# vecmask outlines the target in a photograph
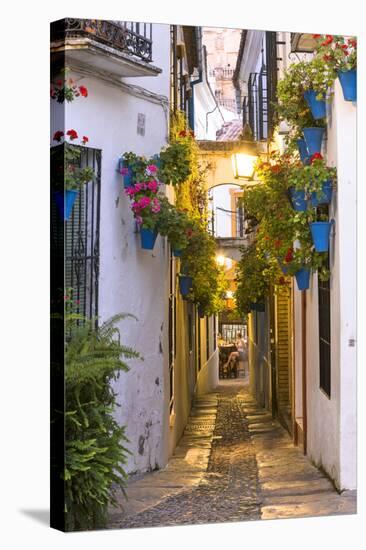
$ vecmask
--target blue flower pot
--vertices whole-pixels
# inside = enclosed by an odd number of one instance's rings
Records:
[[[287,275],[288,273],[288,267],[285,266],[280,259],[281,258],[277,258],[277,261],[281,270],[284,275]]]
[[[305,191],[301,190],[296,190],[295,188],[291,187],[289,189],[289,194],[291,202],[292,205],[295,211],[301,211],[303,212],[307,210],[307,202],[306,198]]]
[[[200,305],[198,305],[197,312],[198,310],[198,315],[200,318],[204,318],[205,317],[205,313],[203,307]]]
[[[318,207],[316,206],[324,204],[328,204],[331,202],[333,189],[332,182],[332,180],[329,180],[323,183],[321,191],[317,193],[318,192],[312,192],[311,195],[311,205],[314,207]]]
[[[250,309],[254,311],[260,312],[264,312],[265,310],[265,304],[263,303],[250,303]]]
[[[60,217],[67,221],[70,216],[76,199],[79,193],[79,190],[65,190],[64,192],[60,191],[54,192],[54,197],[58,210]]]
[[[314,245],[317,252],[327,252],[329,248],[329,239],[332,222],[310,222],[310,227]]]
[[[173,256],[179,258],[183,255],[182,254],[183,250],[179,249],[173,249]]]
[[[342,88],[344,99],[347,101],[357,101],[357,71],[355,68],[354,70],[344,71],[338,71],[338,77]]]
[[[151,250],[153,250],[156,240],[158,234],[156,231],[145,228],[142,227],[140,231],[141,243],[141,245],[142,249]]]
[[[325,128],[311,127],[303,128],[303,133],[306,144],[308,151],[310,157],[317,152],[321,152],[322,141],[323,139]]]
[[[305,164],[308,162],[309,156],[305,141],[304,139],[298,139],[297,142],[299,152],[301,161]]]
[[[326,117],[326,103],[324,99],[320,100],[317,99],[318,92],[312,90],[308,90],[304,92],[304,97],[311,111],[312,115],[314,119],[320,119]]]
[[[310,270],[305,268],[303,268],[298,271],[295,274],[298,290],[301,291],[309,289],[310,283]]]
[[[134,183],[134,175],[132,169],[128,167],[127,163],[124,159],[120,159],[119,164],[119,172],[121,168],[127,168],[128,170],[128,174],[124,175],[123,174],[123,178],[124,188],[126,188],[131,187]]]
[[[180,275],[179,278],[179,284],[180,292],[183,297],[187,296],[189,293],[193,283],[192,278],[186,275]]]

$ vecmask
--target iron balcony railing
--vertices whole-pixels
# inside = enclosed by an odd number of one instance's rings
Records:
[[[217,99],[218,104],[222,107],[226,108],[226,109],[231,111],[235,113],[237,112],[237,103],[235,98],[222,98],[222,97]]]
[[[128,53],[141,59],[146,62],[152,62],[152,23],[141,23],[86,19],[66,18],[51,24],[51,40],[70,38],[74,37],[87,36],[93,39],[117,50]]]
[[[217,67],[214,69],[210,69],[209,72],[209,76],[216,77],[217,79],[226,80],[231,80],[234,74],[234,69],[229,68]]]

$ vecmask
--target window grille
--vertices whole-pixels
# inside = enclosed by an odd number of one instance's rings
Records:
[[[320,387],[330,399],[331,395],[331,323],[330,300],[330,281],[321,281],[318,275],[318,307],[319,329],[319,361]]]
[[[54,200],[51,204],[51,238],[52,254],[56,269],[60,269],[64,274],[64,288],[71,288],[76,305],[76,312],[88,318],[97,318],[98,312],[99,276],[99,250],[100,216],[101,176],[101,151],[96,149],[81,147],[80,167],[92,167],[95,175],[94,179],[82,187],[75,202],[69,219],[65,222],[60,216]],[[60,151],[62,160],[64,145],[59,145]],[[64,289],[58,289],[59,294]]]

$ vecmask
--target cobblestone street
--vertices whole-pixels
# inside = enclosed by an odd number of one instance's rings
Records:
[[[221,382],[215,393],[197,399],[191,413],[190,419],[180,443],[166,468],[131,480],[127,492],[129,500],[118,499],[125,510],[111,510],[109,528],[124,528],[195,524],[322,515],[356,513],[356,496],[354,492],[338,494],[331,483],[292,443],[288,434],[269,413],[259,408],[248,392],[247,386],[238,380]]]

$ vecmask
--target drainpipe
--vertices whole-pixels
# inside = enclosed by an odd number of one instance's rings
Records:
[[[224,124],[225,120],[223,116],[222,112],[212,89],[208,80],[207,73],[207,55],[206,48],[204,45],[203,49],[204,53],[204,60],[203,60],[205,67],[205,79],[207,86],[216,105],[214,109],[211,111],[206,113],[206,133],[208,129],[208,116],[214,112],[218,109],[220,113],[220,114]]]
[[[195,31],[196,33],[196,39],[198,58],[199,75],[198,79],[194,80],[195,81],[190,82],[191,90],[192,90],[191,95],[189,98],[189,115],[188,117],[189,125],[192,131],[195,131],[194,124],[195,117],[194,116],[194,86],[203,82],[202,59],[202,31],[201,27],[196,27]]]
[[[306,292],[302,292],[302,358],[302,392],[303,426],[303,452],[305,456],[307,453],[307,367],[307,352],[306,345],[307,341],[306,318],[306,309],[307,305],[306,298]]]
[[[195,131],[194,124],[194,86],[203,82],[203,77],[202,68],[199,72],[199,78],[195,80],[190,83],[190,84],[192,91],[191,95],[189,98],[189,114],[188,118],[189,124],[190,127],[193,132]]]
[[[194,124],[194,86],[198,84],[203,83],[203,65],[205,68],[205,81],[216,104],[216,107],[211,111],[206,114],[206,130],[207,132],[208,120],[208,115],[212,113],[218,108],[224,123],[225,121],[220,108],[218,104],[215,96],[208,81],[207,74],[207,56],[205,47],[202,48],[202,28],[197,26],[196,30],[198,46],[198,66],[200,67],[199,72],[199,77],[195,80],[190,83],[192,89],[192,93],[189,99],[189,114],[188,118],[189,124],[192,130],[195,131]],[[204,49],[204,58],[202,54]]]

